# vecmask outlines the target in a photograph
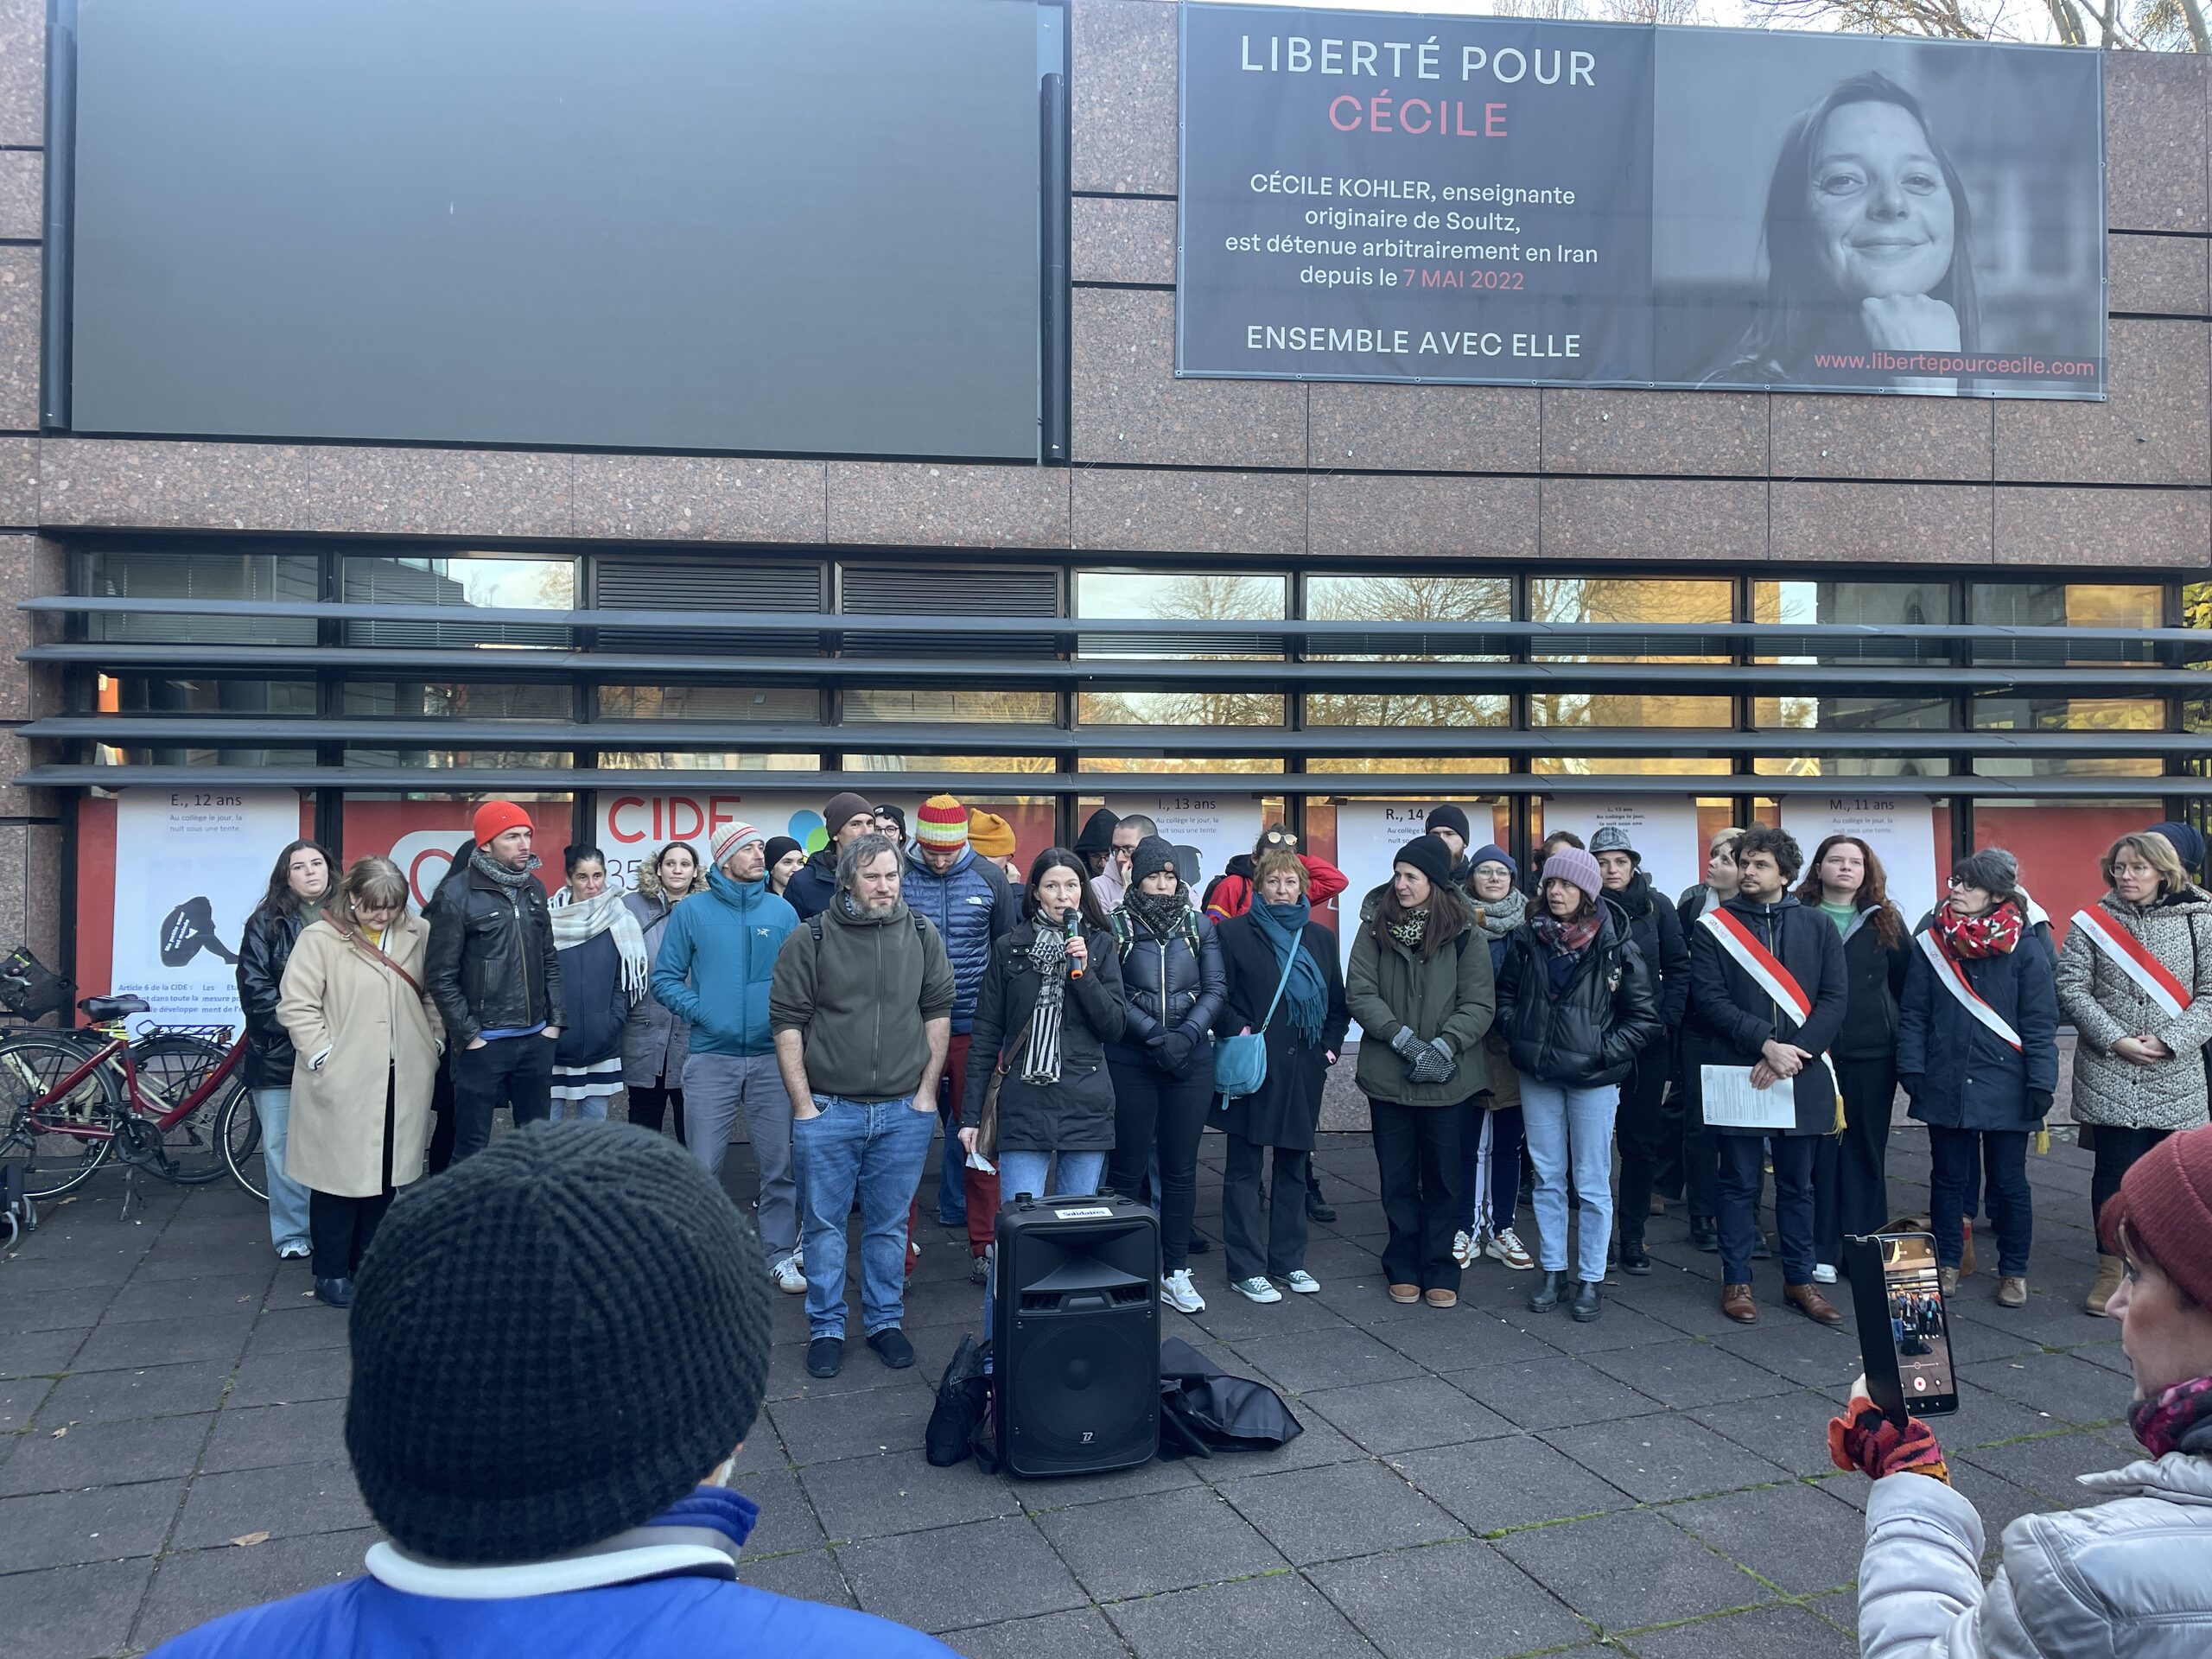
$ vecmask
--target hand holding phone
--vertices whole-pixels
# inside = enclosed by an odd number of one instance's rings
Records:
[[[1909,1418],[1955,1413],[1958,1406],[1948,1310],[1944,1304],[1933,1235],[1915,1232],[1852,1236],[1845,1244],[1846,1263],[1850,1274],[1864,1370],[1861,1382],[1867,1397],[1900,1427]]]

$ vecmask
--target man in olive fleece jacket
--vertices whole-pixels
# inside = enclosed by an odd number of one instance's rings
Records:
[[[872,834],[849,845],[840,855],[836,889],[824,912],[792,931],[778,953],[768,1007],[779,1070],[791,1103],[793,1146],[799,1171],[811,1376],[833,1376],[842,1368],[848,1218],[857,1192],[862,1217],[861,1293],[868,1344],[887,1366],[912,1365],[914,1350],[901,1332],[907,1215],[936,1127],[936,1089],[948,1055],[956,982],[944,943],[931,923],[911,912],[899,895],[901,858],[890,839]]]

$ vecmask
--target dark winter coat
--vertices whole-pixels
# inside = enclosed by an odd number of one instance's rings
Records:
[[[1932,1125],[1979,1131],[2024,1131],[2036,1129],[2050,1109],[2059,1072],[2056,1039],[2058,1012],[2055,971],[2045,952],[2024,934],[2010,951],[1993,957],[1958,959],[1967,982],[2021,1037],[2018,1051],[1974,1018],[1938,979],[1936,969],[1916,944],[1911,950],[1897,1036],[1897,1057],[1899,1077],[1910,1096],[1910,1116]]]
[[[316,912],[306,916],[289,907],[273,912],[265,907],[257,908],[245,926],[235,974],[247,1039],[244,1080],[248,1088],[289,1088],[296,1056],[290,1039],[276,1017],[285,967],[302,928]]]
[[[1626,923],[1628,939],[1636,946],[1649,978],[1658,1017],[1668,1033],[1675,1031],[1682,1021],[1688,995],[1689,949],[1675,908],[1654,891],[1648,874],[1638,869],[1624,889],[1605,892],[1603,900]]]
[[[1640,1052],[1666,1040],[1650,970],[1642,951],[1623,928],[1619,911],[1609,905],[1600,910],[1599,932],[1570,972],[1564,988],[1554,989],[1553,963],[1561,954],[1543,938],[1531,921],[1506,937],[1497,988],[1497,1016],[1516,1071],[1522,1077],[1569,1086],[1598,1086],[1621,1082],[1632,1073]]]
[[[1433,956],[1422,958],[1394,939],[1378,947],[1372,920],[1363,920],[1353,945],[1345,977],[1347,1004],[1363,1030],[1357,1063],[1357,1084],[1368,1096],[1411,1107],[1455,1107],[1488,1087],[1484,1040],[1494,1016],[1494,986],[1487,944],[1473,928],[1467,904],[1457,895],[1440,892],[1430,907],[1430,926],[1447,929],[1446,938]],[[1406,1061],[1390,1046],[1399,1032],[1408,1026],[1422,1043],[1442,1036],[1459,1067],[1450,1081],[1415,1084],[1408,1077]]]
[[[996,863],[967,849],[943,876],[929,868],[918,848],[910,849],[902,871],[901,894],[914,912],[928,918],[942,937],[953,969],[957,988],[951,1028],[955,1036],[970,1032],[976,1006],[993,943],[1012,929],[1018,917],[1018,899]]]
[[[426,918],[430,924],[427,987],[436,1003],[449,1046],[463,1050],[484,1030],[523,1030],[541,1025],[565,1025],[559,953],[554,943],[546,892],[536,878],[512,889],[490,880],[463,855],[464,873],[441,885]]]
[[[1114,1089],[1105,1065],[1105,1046],[1121,1037],[1127,1016],[1117,950],[1110,931],[1084,929],[1088,962],[1083,976],[1066,982],[1060,1038],[1059,1079],[1052,1084],[1030,1084],[1021,1079],[1028,1046],[1013,1059],[998,1099],[997,1145],[1000,1151],[1111,1151],[1116,1135]],[[962,1109],[963,1127],[979,1125],[983,1095],[996,1061],[1010,1042],[1028,1030],[1043,982],[1028,954],[1036,924],[1025,921],[994,944],[975,1015]]]
[[[1126,1019],[1122,1039],[1108,1047],[1109,1061],[1129,1066],[1151,1066],[1179,1077],[1211,1073],[1213,1059],[1213,1029],[1224,995],[1224,967],[1216,928],[1211,921],[1193,912],[1199,948],[1195,957],[1183,927],[1173,927],[1164,938],[1152,931],[1125,904],[1115,913],[1118,927],[1126,927],[1131,942],[1120,958]],[[1192,1052],[1181,1068],[1169,1068],[1154,1039],[1178,1031],[1192,1040]]]
[[[681,1087],[690,1035],[689,1023],[652,993],[639,998],[626,1021],[621,1043],[625,1084],[631,1088]],[[623,902],[639,924],[650,965],[657,968],[675,907],[664,893],[636,892],[626,895]]]
[[[585,1067],[619,1055],[632,1001],[621,985],[622,963],[611,931],[604,931],[582,944],[558,950],[563,976],[563,1003],[567,1017],[556,1044],[554,1063],[558,1066]]]
[[[1872,909],[1861,908],[1842,934],[1847,987],[1844,1020],[1830,1052],[1836,1060],[1883,1060],[1895,1053],[1898,1041],[1900,1006],[1916,948],[1902,931],[1896,946],[1884,945]]]
[[[1787,894],[1770,906],[1738,896],[1723,906],[1781,963],[1812,1001],[1811,1013],[1801,1027],[1793,1009],[1782,1007],[1744,970],[1701,924],[1691,930],[1691,995],[1683,1046],[1685,1073],[1693,1098],[1701,1102],[1700,1067],[1707,1065],[1751,1069],[1761,1060],[1763,1043],[1777,1039],[1808,1051],[1814,1056],[1790,1081],[1796,1122],[1790,1135],[1833,1133],[1836,1099],[1834,1082],[1824,1056],[1834,1041],[1846,1015],[1847,982],[1842,942],[1829,918]],[[1718,1135],[1762,1135],[1774,1132],[1713,1125]]]
[[[838,889],[836,875],[840,849],[834,841],[812,854],[804,864],[791,876],[782,896],[792,906],[802,922],[827,911]]]
[[[1342,1052],[1350,1021],[1336,937],[1310,920],[1302,932],[1303,946],[1322,971],[1325,988],[1325,1010],[1319,1042],[1308,1046],[1280,1007],[1264,1033],[1267,1076],[1255,1093],[1231,1100],[1217,1121],[1224,1130],[1256,1145],[1313,1150],[1329,1054]],[[1217,931],[1226,985],[1215,1029],[1224,1036],[1260,1028],[1283,973],[1273,947],[1249,913],[1224,923]]]

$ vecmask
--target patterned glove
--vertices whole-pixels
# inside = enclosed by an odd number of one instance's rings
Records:
[[[1910,1417],[1901,1430],[1878,1407],[1862,1399],[1851,1420],[1840,1415],[1832,1419],[1827,1428],[1831,1459],[1839,1470],[1859,1470],[1872,1479],[1900,1472],[1923,1474],[1949,1484],[1948,1468],[1934,1434],[1923,1420]]]
[[[1415,1050],[1423,1045],[1409,1026],[1402,1026],[1400,1030],[1391,1040],[1391,1047],[1411,1065],[1414,1060]]]

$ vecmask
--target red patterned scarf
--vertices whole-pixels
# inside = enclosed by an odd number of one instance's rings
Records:
[[[2154,1458],[2178,1450],[2192,1430],[2212,1422],[2212,1376],[2203,1376],[2179,1383],[2157,1395],[2135,1402],[2130,1412],[2130,1423],[2138,1440]]]
[[[1980,958],[2006,954],[2015,947],[2024,928],[2024,920],[2020,908],[2009,899],[1977,915],[1962,915],[1947,900],[1935,913],[1934,925],[1952,955],[1960,958]]]

